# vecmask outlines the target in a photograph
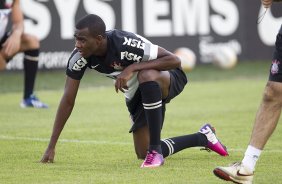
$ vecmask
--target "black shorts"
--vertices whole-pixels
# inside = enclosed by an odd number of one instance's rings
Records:
[[[282,24],[279,32],[276,38],[275,46],[275,50],[273,56],[272,63],[270,68],[269,81],[282,82]]]
[[[134,96],[131,100],[126,100],[126,104],[129,112],[130,112],[130,116],[132,121],[132,126],[130,130],[129,129],[129,133],[136,131],[137,129],[147,125],[147,123],[141,97],[141,92],[139,88],[138,88]],[[172,99],[181,93],[187,83],[187,79],[186,75],[182,70],[177,68],[178,69],[171,70],[169,71],[170,75],[170,87],[168,97],[165,99],[163,99],[163,106],[162,104],[163,112],[163,119],[164,121],[165,113],[165,104],[170,102],[171,98]]]

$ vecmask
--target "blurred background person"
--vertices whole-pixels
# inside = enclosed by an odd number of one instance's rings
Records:
[[[252,133],[249,144],[245,152],[244,159],[240,162],[236,162],[227,167],[218,167],[213,170],[214,174],[220,178],[227,181],[231,181],[235,183],[244,184],[250,184],[253,182],[253,178],[256,164],[259,158],[264,147],[277,126],[280,117],[282,105],[282,24],[276,38],[275,49],[273,56],[272,63],[270,70],[269,79],[266,85],[264,92],[262,101],[257,113]],[[274,2],[282,1],[282,0],[260,0],[265,8],[269,8],[272,4]]]
[[[24,90],[23,99],[20,105],[23,108],[29,107],[40,108],[48,108],[48,106],[42,102],[33,94],[34,86],[36,75],[38,69],[39,47],[40,47],[39,40],[34,36],[24,33],[23,14],[20,7],[20,0],[0,0],[0,70],[4,70],[6,67],[6,65],[13,56],[20,52],[24,52],[24,59],[23,63],[24,69]],[[9,31],[6,30],[9,22],[11,19],[11,30]]]

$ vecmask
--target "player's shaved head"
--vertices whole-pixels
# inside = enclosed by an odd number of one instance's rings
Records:
[[[91,35],[95,36],[100,35],[105,36],[105,32],[106,28],[104,21],[97,15],[93,14],[88,14],[79,20],[76,24],[76,29],[81,29],[88,28]]]

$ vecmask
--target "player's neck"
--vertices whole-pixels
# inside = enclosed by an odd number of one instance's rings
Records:
[[[101,46],[99,50],[99,54],[96,55],[98,56],[102,56],[100,57],[106,56],[107,50],[107,42],[108,44],[107,39],[106,37],[105,39],[103,39]]]

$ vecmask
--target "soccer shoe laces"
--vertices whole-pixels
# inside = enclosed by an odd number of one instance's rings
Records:
[[[145,163],[150,164],[153,162],[154,158],[157,153],[158,152],[154,152],[150,151],[150,153],[149,151],[146,157]]]

